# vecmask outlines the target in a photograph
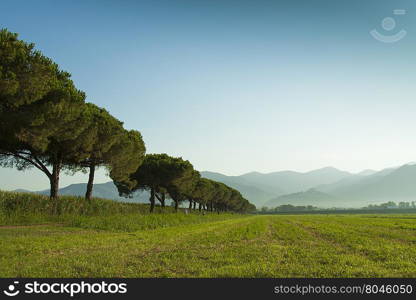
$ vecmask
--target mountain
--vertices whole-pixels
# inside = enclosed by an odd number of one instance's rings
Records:
[[[304,173],[289,171],[282,171],[265,174],[254,172],[239,176],[251,184],[273,192],[280,195],[285,194],[293,193],[310,189],[318,185],[333,183],[345,178],[352,176],[352,174],[348,172],[342,171],[332,167],[323,168]]]
[[[13,192],[26,193],[31,193],[33,192],[25,189],[15,189],[17,190],[13,190]]]
[[[370,204],[381,203],[390,201],[399,202],[410,202],[416,200],[416,164],[407,164],[400,167],[389,168],[378,171],[366,170],[357,174],[352,174],[332,183],[317,185],[312,189],[278,196],[266,202],[264,206],[273,207],[284,204],[301,205],[312,205],[320,207],[342,207],[346,208],[366,206]],[[314,170],[313,173],[319,173]]]
[[[282,171],[264,174],[265,173],[252,172],[238,176],[228,176],[218,173],[203,171],[200,176],[222,182],[240,191],[243,196],[258,207],[262,206],[270,199],[283,195],[304,191],[319,185],[334,183],[342,179],[353,176],[353,174],[330,167],[323,168],[304,173],[289,171]]]
[[[395,202],[406,201],[416,201],[416,165],[408,164],[397,168],[383,170],[372,175],[366,176],[360,180],[356,180],[347,184],[339,185],[339,183],[332,186],[328,186],[324,189],[318,189],[326,192],[332,195],[346,199],[352,204],[357,202],[366,204],[378,202],[395,201]]]
[[[263,205],[270,207],[274,207],[286,204],[290,204],[296,206],[305,206],[310,205],[322,208],[329,208],[337,206],[340,202],[337,197],[318,191],[314,189],[309,189],[308,191],[295,193],[280,196],[270,200]]]
[[[357,175],[366,176],[371,175],[377,173],[377,171],[369,169],[365,169],[367,170],[364,170],[358,173]]]
[[[148,203],[149,195],[147,191],[136,192],[133,198],[128,198],[120,197],[117,189],[113,182],[110,182],[98,184],[94,184],[93,193],[93,197],[103,198],[116,200],[118,201],[131,202]],[[63,195],[84,196],[86,191],[86,183],[81,183],[79,184],[72,184],[68,186],[59,189],[59,194]],[[49,195],[49,189],[41,191],[34,192],[45,195]],[[24,189],[19,189],[14,192],[32,192]]]
[[[256,186],[251,184],[238,176],[228,176],[218,173],[210,172],[206,171],[202,171],[201,174],[202,177],[221,182],[241,192],[242,195],[252,203],[258,207],[268,200],[278,195],[276,193],[264,190]],[[278,193],[282,195],[282,192]]]

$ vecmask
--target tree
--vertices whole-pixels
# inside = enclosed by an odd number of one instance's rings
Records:
[[[185,161],[180,158],[176,158],[171,168],[172,174],[174,174],[173,179],[169,181],[166,188],[171,198],[175,203],[175,210],[178,211],[179,203],[187,199],[190,200],[189,196],[194,188],[200,177],[200,173],[198,171],[194,170],[192,165],[189,161]]]
[[[87,123],[82,113],[85,98],[85,94],[75,88],[67,73],[58,73],[59,85],[39,100],[27,105],[21,105],[18,109],[9,112],[5,118],[8,123],[6,139],[2,140],[0,162],[4,166],[15,166],[20,170],[32,167],[36,167],[48,176],[51,186],[50,198],[56,198],[58,194],[60,172],[67,162],[72,162],[78,158],[78,143],[75,142],[84,130]],[[47,166],[52,166],[51,172]]]
[[[40,51],[34,50],[34,44],[18,40],[18,34],[9,32],[5,29],[0,29],[0,114],[15,109],[20,106],[29,104],[39,100],[55,87],[57,79],[58,67],[48,58],[42,55]]]
[[[264,206],[261,208],[261,212],[263,213],[267,213],[268,211],[268,207]]]
[[[211,198],[208,203],[208,210],[213,211],[216,209],[216,206],[218,202],[222,199],[225,193],[224,184],[216,181],[212,181],[213,189],[212,197]]]
[[[199,204],[199,210],[206,207],[207,204],[213,196],[214,191],[213,187],[212,182],[211,180],[205,178],[201,178],[198,182],[198,191],[196,196],[198,200]]]
[[[196,181],[192,190],[187,196],[190,201],[190,209],[193,201],[194,205],[194,210],[195,208],[195,204],[198,203],[199,205],[199,211],[201,211],[202,207],[203,206],[207,203],[212,195],[212,187],[211,182],[209,179],[203,178],[198,178]]]
[[[2,29],[0,36],[0,165],[7,166],[15,166],[19,169],[36,167],[48,176],[51,184],[51,198],[56,198],[59,184],[59,175],[65,160],[74,158],[67,155],[75,153],[73,143],[84,128],[79,117],[85,100],[85,94],[75,88],[70,78],[70,74],[59,70],[57,65],[34,49],[34,45],[19,41],[16,35]],[[52,166],[52,170],[48,170],[48,166]]]
[[[130,176],[124,180],[114,180],[115,184],[117,187],[121,196],[129,196],[134,192],[138,190],[150,190],[150,212],[154,211],[156,192],[165,189],[166,184],[170,179],[170,172],[169,170],[172,158],[165,154],[147,154],[144,158],[143,162],[137,170],[130,174]],[[134,182],[134,185],[129,184]]]
[[[138,168],[144,159],[145,145],[139,132],[128,132],[123,127],[123,123],[112,116],[104,109],[87,102],[84,112],[89,111],[89,125],[86,131],[85,138],[80,140],[79,148],[78,152],[79,156],[86,157],[78,164],[82,168],[87,168],[89,171],[89,176],[85,198],[90,200],[92,196],[93,186],[96,167],[105,166],[109,171],[113,173],[113,177],[122,177]],[[76,169],[78,163],[76,160],[74,166]]]
[[[195,171],[189,161],[185,161],[180,158],[171,157],[166,154],[147,154],[141,166],[127,178],[124,180],[114,180],[121,196],[129,196],[137,190],[150,190],[150,212],[153,212],[155,204],[155,200],[158,196],[157,193],[162,193],[162,196],[167,192],[174,201],[176,210],[178,209],[179,202],[185,199],[184,191],[185,193],[191,186],[191,182],[196,175]],[[164,198],[159,198],[159,200],[164,201]],[[129,182],[134,184],[129,186]]]
[[[162,187],[160,187],[155,190],[155,195],[157,199],[158,199],[161,204],[162,210],[165,207],[166,203],[166,196],[167,192],[166,188]]]

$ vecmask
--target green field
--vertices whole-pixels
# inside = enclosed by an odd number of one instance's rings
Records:
[[[164,227],[144,226],[143,217],[137,215],[89,217],[72,223],[61,219],[62,223],[19,226],[0,226],[0,277],[231,277],[416,277],[416,215],[311,215],[281,216],[253,216],[180,214],[180,222],[164,222]],[[175,214],[165,215],[156,214],[154,218],[179,217]],[[118,226],[112,226],[117,219]]]

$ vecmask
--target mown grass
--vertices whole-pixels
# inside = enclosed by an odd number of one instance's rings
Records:
[[[416,215],[385,215],[381,217],[376,215],[334,215],[257,216],[247,217],[213,215],[200,216],[182,215],[184,219],[163,228],[150,227],[122,226],[122,231],[114,231],[114,220],[94,222],[87,218],[80,223],[57,225],[0,228],[0,277],[227,277],[416,277]],[[208,217],[204,223],[190,224],[193,217],[198,218]],[[169,214],[161,216],[170,218]]]

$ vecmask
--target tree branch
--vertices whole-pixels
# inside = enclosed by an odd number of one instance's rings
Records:
[[[4,153],[4,154],[13,156],[23,160],[31,164],[35,167],[42,171],[44,173],[50,178],[52,175],[50,172],[42,162],[35,156],[31,154],[24,152],[11,152],[7,153]],[[29,158],[23,155],[27,155],[31,157],[32,158]]]

